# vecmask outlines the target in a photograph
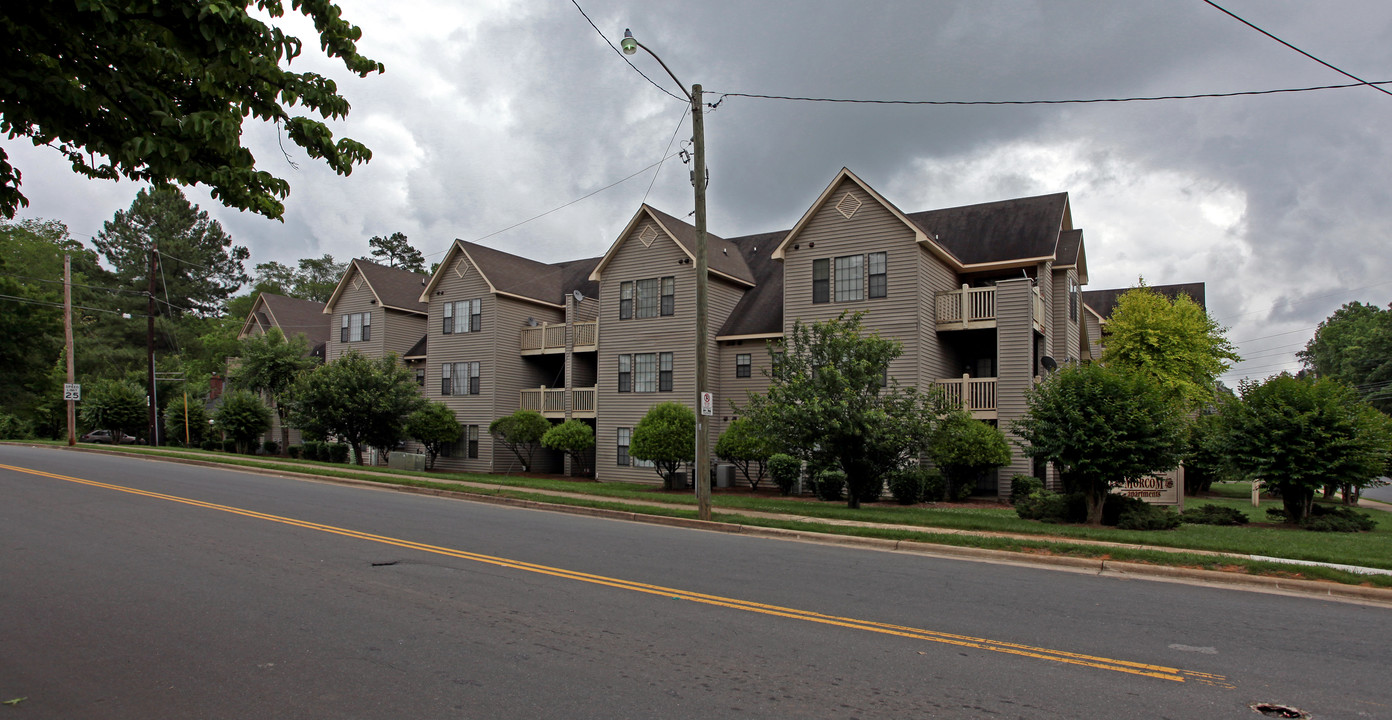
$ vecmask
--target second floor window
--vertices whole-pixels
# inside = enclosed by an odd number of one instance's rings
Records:
[[[673,388],[673,353],[644,353],[618,355],[618,392],[670,392]]]
[[[751,377],[752,363],[752,359],[751,354],[736,354],[736,378],[747,378]]]
[[[481,331],[481,315],[482,303],[481,299],[447,302],[443,306],[443,319],[442,334],[452,334],[476,332]]]
[[[887,252],[876,252],[866,254],[814,259],[812,263],[812,302],[816,304],[832,302],[848,302],[887,297]]]
[[[887,253],[882,252],[868,254],[867,259],[869,275],[868,280],[868,298],[882,298],[887,296]]]
[[[363,313],[346,314],[342,316],[341,321],[340,342],[357,342],[370,340],[371,330],[371,312]]]
[[[826,259],[814,259],[813,264],[812,297],[812,303],[827,303],[830,299],[829,287],[830,283],[830,261]]]
[[[458,395],[478,395],[481,391],[480,362],[459,362],[442,364],[441,389],[441,394],[445,396]]]
[[[479,457],[479,425],[466,425],[464,436],[466,439],[466,454],[467,458],[476,459]]]
[[[619,319],[646,318],[675,315],[675,276],[668,277],[643,279],[635,281],[625,281],[620,284]]]
[[[617,428],[617,466],[626,466],[630,465],[629,449],[631,438],[631,428]]]
[[[1075,322],[1078,320],[1079,312],[1079,305],[1080,287],[1076,281],[1070,278],[1068,283],[1069,287],[1069,320]]]
[[[864,256],[859,255],[835,257],[834,271],[835,297],[836,302],[857,301],[863,299],[864,267]]]

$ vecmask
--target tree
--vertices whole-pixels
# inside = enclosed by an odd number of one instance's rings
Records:
[[[442,403],[435,401],[430,401],[408,417],[405,428],[405,434],[423,445],[427,453],[427,469],[433,469],[437,457],[445,445],[458,441],[461,437],[462,427],[452,410]]]
[[[773,448],[762,429],[746,418],[738,418],[729,425],[716,442],[714,449],[715,454],[735,465],[741,472],[752,489],[756,490],[765,475],[767,459],[773,454]],[[751,466],[758,466],[755,474],[751,475]]]
[[[931,435],[928,445],[928,454],[948,482],[947,496],[950,500],[964,498],[974,490],[979,476],[990,469],[1007,464],[1011,461],[1010,449],[1004,434],[997,428],[974,418],[965,411],[957,410],[945,416]]]
[[[363,465],[362,449],[366,445],[383,446],[388,438],[401,437],[406,418],[425,404],[412,377],[393,354],[371,360],[353,350],[335,360],[302,375],[291,390],[288,423],[320,437],[336,436],[351,445],[357,465]]]
[[[276,0],[236,3],[194,0],[170,6],[117,0],[99,3],[5,3],[0,13],[0,112],[0,132],[60,151],[78,173],[92,178],[148,181],[154,184],[209,185],[212,196],[228,206],[280,219],[289,183],[257,167],[252,153],[242,143],[244,120],[249,117],[275,124],[290,140],[343,176],[372,156],[367,147],[346,137],[336,141],[326,123],[289,111],[297,105],[326,119],[342,119],[350,107],[332,79],[311,71],[295,73],[283,67],[299,56],[303,42],[259,18],[281,19],[284,5]],[[385,71],[383,65],[356,52],[361,30],[343,19],[340,7],[326,0],[293,3],[293,9],[314,22],[322,51],[360,77]],[[0,148],[0,215],[11,217],[28,202],[20,190],[20,174]]]
[[[631,436],[629,452],[630,457],[653,462],[657,473],[662,477],[664,489],[674,489],[676,473],[682,464],[695,461],[695,415],[691,408],[676,402],[664,402],[652,406],[634,428]]]
[[[336,262],[331,254],[326,254],[319,258],[304,258],[299,260],[290,294],[295,297],[324,303],[328,301],[347,267],[347,263]]]
[[[208,430],[208,417],[202,400],[191,400],[186,404],[181,400],[169,402],[165,409],[165,433],[171,439],[182,443],[187,442],[190,446],[197,445],[206,437]]]
[[[1107,339],[1102,361],[1106,364],[1135,371],[1149,376],[1170,396],[1192,411],[1213,399],[1218,377],[1240,358],[1224,334],[1226,330],[1217,324],[1198,303],[1185,294],[1180,294],[1172,300],[1142,283],[1122,294],[1118,299],[1107,325]]]
[[[1262,479],[1279,490],[1289,523],[1300,523],[1309,515],[1315,492],[1327,482],[1337,482],[1355,488],[1366,486],[1388,471],[1389,456],[1392,452],[1392,440],[1387,417],[1361,401],[1352,389],[1336,380],[1310,377],[1295,377],[1284,373],[1260,383],[1245,381],[1239,385],[1240,401],[1226,404],[1221,413],[1228,430],[1227,457],[1232,469],[1247,479]]]
[[[595,446],[594,429],[586,422],[576,419],[571,419],[552,427],[542,436],[541,445],[546,448],[566,453],[571,458],[572,474],[589,475],[588,452]]]
[[[118,282],[140,293],[148,291],[151,247],[158,247],[162,268],[156,270],[157,300],[163,301],[159,314],[177,317],[189,312],[201,318],[224,313],[228,298],[250,279],[242,265],[249,256],[249,249],[235,244],[218,222],[189,202],[178,188],[140,190],[128,211],[118,211],[92,241],[107,262],[115,268]],[[144,312],[143,302],[137,310]]]
[[[44,394],[52,391],[47,380],[49,370],[62,355],[62,256],[64,252],[82,253],[81,245],[69,239],[66,227],[55,221],[26,220],[14,223],[0,221],[0,337],[8,339],[0,345],[0,410],[33,420],[35,403]]]
[[[299,376],[316,365],[316,360],[310,356],[310,350],[303,335],[297,334],[293,339],[287,339],[279,328],[272,327],[264,334],[248,337],[241,342],[239,361],[230,378],[235,387],[263,394],[280,421],[281,431],[280,453],[288,456],[289,430],[287,419],[290,409],[288,394]]]
[[[388,237],[374,236],[368,241],[372,256],[383,261],[390,267],[397,267],[414,272],[421,273],[425,271],[424,258],[421,252],[409,244],[407,236],[400,232],[396,232]]]
[[[214,426],[236,442],[237,453],[249,453],[255,448],[252,444],[259,436],[270,428],[272,412],[255,393],[245,390],[232,390],[223,394],[223,401],[214,414]]]
[[[145,391],[136,384],[125,381],[105,380],[92,384],[90,388],[84,390],[84,396],[79,407],[79,413],[84,425],[91,429],[109,429],[113,434],[113,442],[119,445],[124,436],[137,434],[148,426],[148,410]]]
[[[1183,418],[1170,393],[1149,376],[1095,363],[1065,367],[1026,394],[1027,410],[1024,417],[1012,425],[1012,432],[1025,442],[1025,454],[1054,464],[1068,492],[1082,492],[1085,498],[1088,524],[1100,526],[1104,501],[1111,488],[1129,480],[1172,469],[1180,462],[1186,439]]]
[[[921,396],[913,387],[901,387],[888,373],[889,363],[903,352],[900,343],[874,334],[862,335],[861,313],[844,313],[835,320],[806,324],[797,321],[785,345],[770,346],[779,372],[772,373],[767,395],[750,394],[746,416],[784,447],[780,448],[820,469],[836,464],[847,474],[848,506],[856,509],[863,498],[878,495],[886,476],[903,464],[922,447],[936,417],[942,414],[944,405],[939,395]]]
[[[489,426],[488,431],[502,444],[513,452],[521,463],[525,472],[531,472],[535,452],[543,437],[551,426],[550,422],[538,412],[530,410],[520,409],[509,415],[495,419]]]
[[[1318,327],[1315,335],[1297,355],[1307,369],[1322,377],[1341,381],[1355,389],[1363,399],[1385,413],[1392,414],[1392,304],[1385,310],[1369,304],[1350,302],[1338,309]]]

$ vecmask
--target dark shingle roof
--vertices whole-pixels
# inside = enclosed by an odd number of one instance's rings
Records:
[[[1100,316],[1105,319],[1110,317],[1120,296],[1132,288],[1118,288],[1116,289],[1092,290],[1083,291],[1082,296],[1084,304],[1092,309]],[[1151,286],[1149,287],[1172,300],[1180,294],[1186,294],[1201,307],[1206,309],[1205,298],[1205,282]]]
[[[1082,246],[1082,229],[1074,229],[1059,233],[1055,262],[1056,266],[1061,265],[1065,266],[1078,264],[1079,259],[1079,252]]]
[[[755,282],[754,274],[751,270],[738,246],[732,241],[725,239],[707,231],[707,263],[710,270],[751,283]],[[684,221],[650,207],[647,209],[663,223],[678,243],[694,256],[696,243],[696,232],[694,227]]]
[[[457,240],[459,244],[467,253],[496,291],[553,304],[563,303],[561,284],[563,272],[554,266],[467,241]]]
[[[1067,192],[1015,199],[908,214],[909,218],[965,265],[1054,256],[1069,201]]]
[[[730,242],[738,247],[747,265],[752,271],[756,286],[746,291],[718,332],[716,336],[730,336],[780,333],[783,329],[783,264],[772,259],[771,255],[789,231],[782,231],[752,235],[732,239]]]
[[[288,338],[298,334],[304,334],[311,348],[328,340],[330,332],[330,319],[323,314],[325,303],[262,292],[260,296],[261,301],[274,319],[274,323]],[[267,327],[273,323],[266,322]]]
[[[424,336],[416,343],[403,355],[403,359],[408,359],[423,358],[427,356],[427,342],[428,334]]]
[[[421,302],[420,297],[425,284],[429,280],[429,276],[397,268],[388,267],[362,258],[356,258],[352,262],[372,288],[383,305],[413,312],[426,313],[428,303]]]
[[[562,293],[568,293],[578,289],[585,298],[597,298],[599,293],[599,283],[589,279],[590,275],[598,265],[603,258],[599,256],[585,259],[558,263],[553,264],[562,271]]]

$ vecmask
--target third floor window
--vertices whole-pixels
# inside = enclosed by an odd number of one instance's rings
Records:
[[[371,312],[363,313],[346,314],[342,316],[341,323],[340,342],[354,342],[367,341],[371,339]]]
[[[812,270],[812,303],[848,302],[887,297],[887,252],[875,252],[866,254],[814,259]]]
[[[443,304],[443,317],[442,334],[452,334],[476,332],[481,331],[481,315],[482,303],[481,299],[447,302]]]
[[[644,318],[675,315],[675,276],[645,279],[634,281],[625,281],[620,284],[619,319]]]

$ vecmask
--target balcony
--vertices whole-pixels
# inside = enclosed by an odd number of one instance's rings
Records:
[[[938,331],[997,328],[996,287],[971,287],[964,285],[958,290],[939,292],[935,295],[936,307],[936,327]],[[1045,307],[1040,289],[1036,285],[1033,289],[1033,323],[1036,330],[1043,332]]]
[[[943,391],[950,404],[957,406],[971,413],[973,417],[982,420],[997,420],[997,379],[993,377],[987,378],[975,378],[964,374],[961,379],[942,379],[935,381],[934,386]]]
[[[564,418],[566,414],[566,394],[570,394],[571,417],[590,418],[595,417],[596,387],[566,389],[562,388],[548,388],[544,387],[538,388],[521,389],[519,405],[520,409],[536,411],[549,418]]]
[[[521,355],[559,354],[566,352],[566,333],[567,325],[563,323],[541,323],[540,325],[522,328],[520,339]],[[574,336],[574,352],[597,351],[598,323],[595,321],[570,323]]]

